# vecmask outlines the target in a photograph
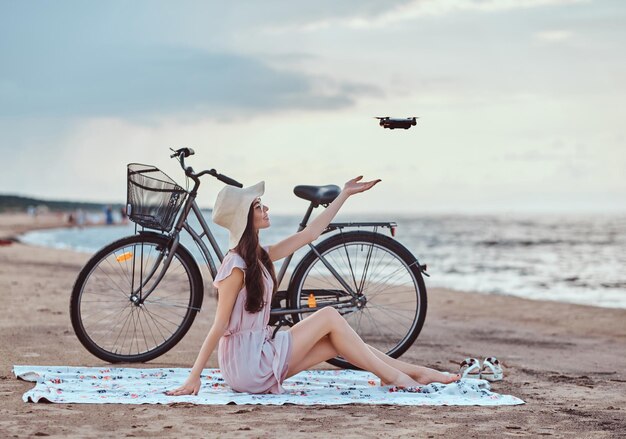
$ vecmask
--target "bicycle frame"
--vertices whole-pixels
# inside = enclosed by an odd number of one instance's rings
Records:
[[[193,188],[188,194],[174,227],[170,233],[171,243],[169,247],[169,253],[153,285],[146,291],[142,291],[144,287],[156,273],[163,258],[159,256],[145,281],[133,295],[135,301],[144,301],[154,290],[163,278],[169,267],[180,241],[180,233],[183,229],[190,235],[202,253],[212,277],[215,278],[218,269],[211,254],[209,249],[203,239],[206,236],[216,256],[221,263],[224,257],[212,232],[195,200],[200,182],[194,178],[195,184]],[[358,294],[354,290],[325,258],[318,251],[314,243],[308,243],[309,247],[349,294],[350,298],[331,305],[337,308],[349,308],[354,306],[353,299],[358,299]],[[330,223],[322,233],[323,234],[339,229],[354,227],[384,227],[389,228],[393,237],[397,226],[396,222],[351,222],[349,223]],[[271,310],[271,315],[275,317],[283,317],[295,313],[312,313],[325,306],[299,309],[292,309],[280,308]],[[277,275],[277,285],[281,284],[293,256],[291,253],[283,262]],[[316,204],[311,202],[298,228],[298,232],[305,228]],[[202,230],[199,234],[189,223],[187,219],[192,212],[200,224]]]

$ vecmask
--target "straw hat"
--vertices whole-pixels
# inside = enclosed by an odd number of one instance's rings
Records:
[[[261,181],[255,185],[243,188],[239,188],[231,185],[224,186],[219,192],[215,201],[212,213],[212,219],[214,223],[223,227],[229,230],[229,249],[235,248],[238,244],[243,234],[247,224],[247,218],[250,206],[253,201],[264,194],[265,182]]]

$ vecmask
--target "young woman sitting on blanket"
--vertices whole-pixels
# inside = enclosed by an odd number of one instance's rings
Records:
[[[259,230],[270,227],[268,207],[263,205],[260,198],[264,191],[264,181],[243,189],[226,185],[218,194],[213,211],[213,221],[229,230],[229,251],[222,262],[213,284],[218,290],[217,308],[214,322],[202,346],[189,376],[183,385],[165,393],[169,395],[197,395],[201,386],[201,372],[218,343],[218,360],[224,380],[236,391],[254,393],[283,393],[282,382],[297,373],[339,355],[353,364],[378,376],[382,385],[411,387],[434,382],[449,383],[460,379],[460,375],[450,375],[428,368],[407,363],[390,357],[365,343],[338,312],[332,307],[322,308],[296,324],[287,331],[280,331],[272,339],[272,329],[268,326],[272,296],[277,288],[273,262],[284,258],[317,239],[350,196],[370,189],[381,180],[362,182],[360,176],[347,182],[339,196],[304,229],[273,245],[260,247],[258,235]]]

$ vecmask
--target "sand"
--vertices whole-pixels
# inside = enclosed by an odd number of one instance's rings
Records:
[[[34,384],[15,379],[10,370],[14,364],[100,366],[106,365],[85,350],[74,335],[69,318],[69,296],[75,278],[89,256],[75,252],[40,248],[15,243],[0,247],[0,295],[3,311],[0,328],[0,437],[62,436],[67,437],[173,437],[192,436],[215,437],[275,437],[280,434],[296,437],[356,436],[361,437],[490,437],[495,436],[624,437],[626,430],[626,310],[602,308],[430,288],[427,322],[419,338],[402,359],[444,370],[456,371],[461,360],[468,356],[497,356],[505,365],[505,380],[492,386],[495,391],[520,396],[528,404],[511,407],[437,407],[357,406],[310,407],[208,406],[181,405],[171,406],[80,405],[23,403],[20,396]],[[204,308],[186,337],[170,352],[145,366],[190,367],[211,323],[212,298],[206,297]],[[14,237],[16,233],[33,228],[58,224],[62,219],[52,217],[33,220],[25,215],[0,215],[0,239]],[[208,366],[218,367],[214,354]]]

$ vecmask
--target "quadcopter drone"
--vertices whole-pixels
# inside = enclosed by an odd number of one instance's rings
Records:
[[[379,125],[384,128],[388,128],[392,130],[398,128],[408,129],[412,126],[416,126],[418,117],[400,118],[384,117],[374,117],[380,120]]]

